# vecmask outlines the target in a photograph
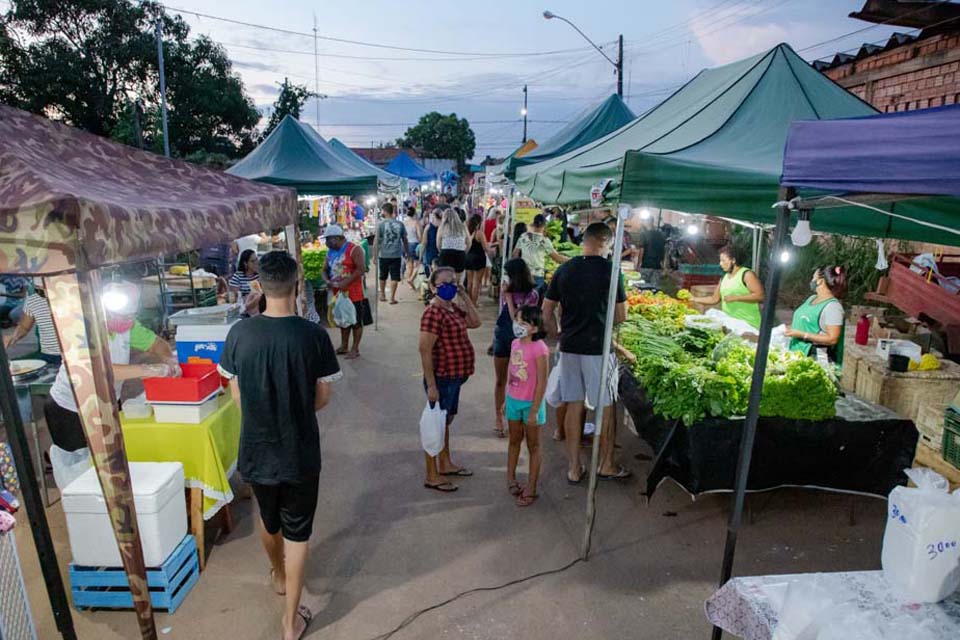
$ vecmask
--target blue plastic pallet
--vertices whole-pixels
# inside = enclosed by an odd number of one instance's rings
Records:
[[[160,568],[147,570],[148,587],[153,607],[174,613],[199,579],[199,564],[196,544],[192,535],[186,535]],[[125,572],[122,568],[93,567],[70,564],[69,572],[74,606],[79,610],[94,608],[133,609],[133,601]]]

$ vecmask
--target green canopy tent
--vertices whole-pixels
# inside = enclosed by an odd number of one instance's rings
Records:
[[[547,161],[582,147],[619,129],[636,118],[634,114],[618,95],[613,94],[595,107],[588,110],[530,152],[523,154],[512,154],[503,164],[503,174],[509,179],[514,179],[519,168]]]
[[[396,192],[400,190],[402,180],[400,177],[390,173],[373,164],[352,150],[336,138],[331,138],[328,143],[333,150],[344,160],[361,171],[373,171],[377,177],[378,181],[378,188],[380,192]]]
[[[360,167],[348,161],[309,126],[288,115],[281,122],[254,150],[227,171],[236,176],[280,186],[295,188],[299,195],[336,195],[355,196],[376,193],[378,186],[378,173],[372,168]]]

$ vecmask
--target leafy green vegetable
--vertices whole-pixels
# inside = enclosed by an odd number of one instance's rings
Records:
[[[306,249],[302,250],[302,262],[304,270],[304,279],[308,281],[318,281],[322,280],[326,259],[327,251],[324,247],[320,249]]]

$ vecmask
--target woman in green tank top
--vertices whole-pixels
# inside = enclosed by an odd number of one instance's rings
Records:
[[[740,266],[737,253],[730,244],[720,249],[719,263],[724,272],[724,274],[713,295],[693,297],[692,302],[709,305],[721,304],[721,310],[731,317],[745,321],[755,328],[759,329],[761,318],[759,305],[764,299],[764,288],[756,274],[750,269]]]
[[[810,282],[811,295],[795,311],[791,325],[787,327],[785,335],[791,338],[789,349],[808,355],[813,355],[815,347],[827,347],[829,360],[842,364],[843,331],[844,327],[844,310],[839,300],[843,298],[846,290],[846,277],[843,268],[839,266],[825,266],[816,270]]]

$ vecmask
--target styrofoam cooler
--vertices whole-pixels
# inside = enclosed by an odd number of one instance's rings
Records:
[[[198,358],[202,360],[209,360],[214,363],[219,363],[227,335],[233,323],[228,324],[202,325],[182,325],[177,327],[176,336],[176,350],[179,363],[185,363],[190,362],[190,358]]]
[[[188,532],[185,496],[185,478],[182,464],[178,462],[150,463],[133,461],[129,466],[145,563],[147,567],[160,567]],[[91,467],[62,491],[62,504],[65,513],[74,565],[87,566],[120,567],[122,563],[95,468]]]
[[[167,403],[155,402],[151,403],[156,422],[161,423],[188,424],[199,424],[216,411],[219,406],[219,391],[215,391],[208,399],[198,403]]]

